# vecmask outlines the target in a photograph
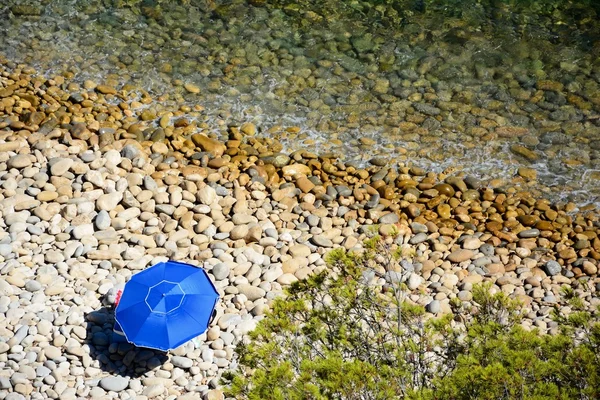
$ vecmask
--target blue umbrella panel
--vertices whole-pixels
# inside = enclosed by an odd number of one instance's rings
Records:
[[[219,296],[207,273],[201,268],[173,261],[159,263],[134,275],[126,284],[115,312],[115,318],[128,342],[140,347],[145,347],[165,351],[173,349],[205,332],[209,324]]]

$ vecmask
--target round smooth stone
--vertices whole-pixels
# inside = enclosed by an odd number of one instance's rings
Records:
[[[441,305],[439,300],[434,300],[427,304],[426,309],[429,312],[435,314],[439,313],[440,309],[441,309]]]
[[[556,261],[552,260],[549,260],[544,266],[544,268],[546,272],[549,276],[554,276],[560,273],[562,269],[561,265]]]
[[[534,238],[539,236],[540,234],[540,230],[536,229],[529,229],[519,232],[518,237],[521,238]]]

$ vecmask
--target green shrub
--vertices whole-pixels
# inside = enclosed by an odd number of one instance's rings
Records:
[[[292,285],[286,297],[275,300],[272,310],[251,334],[249,342],[238,347],[240,370],[225,377],[229,395],[247,399],[389,399],[397,398],[428,399],[600,399],[600,324],[594,322],[592,313],[579,311],[568,317],[555,315],[563,328],[560,334],[553,336],[527,331],[520,326],[519,304],[501,292],[492,293],[489,285],[474,287],[471,316],[458,325],[450,315],[440,318],[427,318],[423,308],[407,301],[407,290],[397,279],[403,272],[400,266],[401,253],[394,250],[382,240],[376,238],[366,244],[367,251],[359,255],[334,249],[327,258],[329,270]]]

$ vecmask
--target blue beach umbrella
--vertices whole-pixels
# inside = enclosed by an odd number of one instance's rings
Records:
[[[206,331],[219,296],[207,273],[201,268],[173,261],[159,263],[133,276],[126,284],[115,312],[115,318],[127,341],[141,347],[145,347],[165,351],[173,349]]]

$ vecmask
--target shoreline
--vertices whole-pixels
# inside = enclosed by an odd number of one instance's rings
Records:
[[[211,127],[199,127],[185,118],[183,109],[174,111],[150,131],[144,116],[130,112],[138,100],[127,95],[127,89],[98,84],[70,86],[69,80],[36,77],[30,67],[8,73],[5,60],[0,60],[0,224],[5,230],[0,236],[1,310],[8,324],[0,328],[0,361],[3,390],[25,396],[72,398],[111,395],[123,391],[152,398],[185,398],[190,395],[219,396],[218,378],[225,369],[235,366],[235,344],[257,325],[272,299],[293,281],[326,268],[323,256],[336,246],[358,251],[373,224],[383,236],[397,230],[400,234],[396,244],[413,255],[402,271],[414,302],[426,306],[431,314],[452,312],[451,299],[469,302],[472,284],[487,282],[525,303],[527,325],[551,333],[556,330],[549,311],[566,305],[559,288],[564,285],[572,287],[588,309],[600,305],[598,266],[600,247],[598,215],[591,207],[578,210],[574,203],[554,204],[516,189],[498,190],[480,186],[476,180],[451,174],[435,174],[416,167],[388,168],[383,159],[364,169],[343,163],[330,154],[320,155],[301,150],[283,155],[279,142],[259,137],[253,123],[227,129],[227,142],[202,134]],[[221,295],[214,324],[196,343],[189,343],[172,352],[168,361],[132,346],[111,344],[107,332],[112,329],[109,310],[101,311],[102,300],[112,287],[148,265],[169,258],[189,261],[205,266]],[[27,354],[38,351],[41,358],[29,361]],[[41,377],[31,365],[46,368]],[[147,95],[139,103],[153,101]]]
[[[471,12],[483,12],[470,7],[464,18],[449,15],[441,25],[434,20],[454,8],[439,12],[388,10],[403,21],[386,29],[361,18],[331,18],[336,2],[324,0],[302,14],[282,5],[288,2],[250,2],[243,0],[227,4],[195,2],[191,5],[174,4],[167,8],[157,3],[113,2],[114,8],[96,0],[73,4],[60,0],[35,7],[35,13],[6,7],[8,17],[0,26],[6,53],[45,72],[74,77],[82,88],[92,79],[113,87],[142,87],[160,101],[147,104],[148,96],[126,112],[145,115],[147,125],[157,128],[167,106],[179,110],[201,104],[207,109],[198,113],[198,124],[207,123],[210,130],[227,138],[226,126],[251,120],[261,129],[266,129],[288,149],[304,148],[314,152],[335,151],[357,166],[364,166],[376,155],[398,164],[418,163],[421,168],[439,173],[448,167],[459,167],[494,187],[517,187],[556,201],[574,201],[578,204],[598,203],[597,171],[600,158],[598,78],[598,33],[594,7],[573,7],[589,17],[581,20],[565,10],[544,16],[526,6],[496,11],[501,20],[493,22],[486,17],[474,18]],[[519,167],[531,168],[523,176],[516,173]],[[296,131],[286,132],[288,125],[302,128]],[[513,18],[522,18],[517,28]]]

